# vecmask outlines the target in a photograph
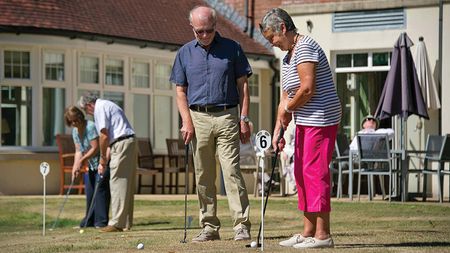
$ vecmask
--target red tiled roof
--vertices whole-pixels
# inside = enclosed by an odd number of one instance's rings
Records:
[[[110,37],[152,42],[175,45],[182,45],[194,38],[188,19],[188,13],[191,8],[204,2],[200,0],[38,0],[1,0],[0,5],[0,32],[6,27],[24,28],[51,31],[64,31],[106,36]],[[234,39],[240,43],[247,54],[270,56],[274,54],[241,31],[227,19],[218,15],[217,29],[222,36]]]

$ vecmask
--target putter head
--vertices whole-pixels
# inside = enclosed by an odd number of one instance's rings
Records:
[[[186,239],[182,239],[184,240],[180,240],[180,243],[187,243]]]
[[[256,247],[253,248],[260,248],[262,246],[261,243],[258,243]],[[244,246],[247,248],[252,248],[251,244],[248,244]]]

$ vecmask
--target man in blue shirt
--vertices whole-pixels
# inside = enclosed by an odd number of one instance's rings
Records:
[[[181,132],[186,145],[192,140],[198,197],[200,206],[200,223],[203,228],[199,235],[191,241],[196,242],[201,242],[220,239],[219,233],[220,221],[217,216],[216,182],[216,153],[222,169],[225,187],[232,215],[235,234],[234,240],[250,240],[249,202],[245,183],[240,171],[239,160],[239,141],[245,143],[249,141],[250,134],[248,114],[249,104],[248,78],[252,73],[251,67],[239,44],[229,39],[221,37],[216,31],[216,14],[213,8],[202,6],[196,6],[190,12],[189,19],[196,39],[181,47],[175,59],[170,80],[176,86],[178,108],[182,118],[182,125]]]

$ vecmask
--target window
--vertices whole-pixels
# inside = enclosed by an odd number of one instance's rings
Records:
[[[132,87],[139,88],[149,88],[149,64],[147,63],[134,62],[132,68]]]
[[[259,109],[260,101],[259,92],[260,74],[258,73],[254,73],[250,76],[248,80],[249,85],[250,103],[249,114],[248,116],[252,122],[255,135],[259,128]]]
[[[59,133],[64,133],[65,128],[64,124],[65,96],[65,88],[43,88],[43,111],[42,118],[43,146],[52,146],[56,145],[55,140],[55,135]]]
[[[385,82],[386,77],[390,67],[390,53],[383,51],[378,52],[366,51],[367,52],[341,53],[336,53],[336,81],[337,89],[343,108],[343,113],[339,131],[346,134],[349,138],[354,136],[360,129],[360,120],[365,116],[369,114],[374,114]],[[381,121],[381,124],[389,124],[389,121]]]
[[[253,74],[252,74],[248,80],[249,88],[250,97],[251,96],[259,96],[259,74],[255,73]]]
[[[86,56],[81,56],[80,59],[80,79],[81,83],[87,83],[98,84],[99,82],[99,59],[98,57]]]
[[[7,78],[26,79],[30,79],[30,52],[22,51],[4,51],[4,77]]]
[[[368,54],[366,53],[362,53],[358,54],[353,54],[353,66],[356,67],[367,67],[368,65]]]
[[[386,52],[382,52],[384,53],[373,53],[372,62],[373,60],[372,65],[375,66],[389,66],[390,64],[390,53]]]
[[[362,53],[356,53],[348,54],[350,53],[340,54],[336,54],[336,68],[353,68],[358,67],[362,68],[381,67],[390,67],[390,53],[386,52],[364,52]],[[383,68],[384,71],[387,68]]]
[[[155,149],[165,150],[167,148],[165,139],[172,137],[172,128],[173,124],[172,119],[172,113],[173,109],[172,104],[172,97],[168,96],[159,96],[154,96],[154,111],[153,109],[154,115],[154,139],[153,137]]]
[[[105,91],[104,94],[104,99],[109,100],[115,103],[120,107],[123,109],[124,109],[124,93],[120,92],[115,92]]]
[[[337,67],[351,67],[352,65],[352,54],[341,54],[337,55]]]
[[[171,65],[167,64],[162,64],[160,63],[155,65],[155,85],[156,89],[163,90],[171,90],[172,86],[169,80],[169,79],[171,72]]]
[[[151,111],[150,113],[151,103],[150,96],[143,94],[133,94],[133,126],[138,137],[151,137],[150,126],[150,121]]]
[[[44,54],[45,79],[45,80],[60,81],[64,81],[64,54],[62,53],[51,53],[49,52]]]
[[[31,135],[32,123],[32,87],[10,86],[3,86],[1,88],[1,104],[2,126],[1,132],[2,136],[2,146],[30,146],[32,137]]]
[[[124,68],[124,64],[123,60],[111,59],[107,59],[105,65],[105,83],[109,85],[123,86],[124,84],[123,80],[124,72],[123,74]]]

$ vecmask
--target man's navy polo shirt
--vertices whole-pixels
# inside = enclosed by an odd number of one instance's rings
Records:
[[[175,59],[170,79],[172,83],[182,86],[187,86],[187,93],[188,105],[197,105],[201,106],[210,105],[239,105],[239,96],[236,79],[245,75],[250,76],[252,71],[247,59],[242,49],[238,43],[232,40],[222,37],[216,32],[215,38],[211,44],[209,51],[202,48],[195,39],[180,48]]]

